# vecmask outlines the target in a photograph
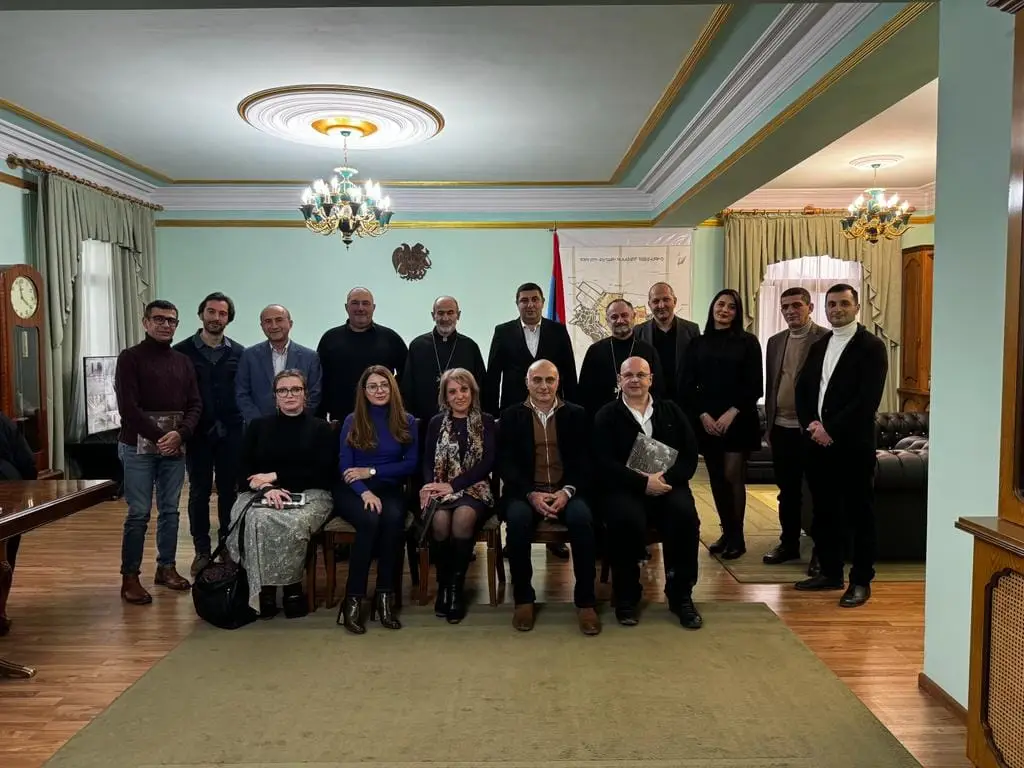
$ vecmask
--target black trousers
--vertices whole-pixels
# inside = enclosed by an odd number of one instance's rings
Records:
[[[595,607],[596,547],[593,516],[589,507],[583,499],[577,496],[571,499],[558,515],[558,521],[567,527],[575,579],[574,602],[578,608]],[[535,528],[543,517],[524,499],[514,499],[507,502],[505,509],[508,557],[515,605],[533,603],[536,597],[532,584],[531,546]]]
[[[404,537],[408,501],[405,491],[400,485],[384,481],[366,484],[381,499],[382,509],[380,513],[366,508],[362,499],[348,484],[341,482],[334,490],[335,513],[356,528],[356,536],[350,552],[346,596],[366,597],[369,570],[375,552],[378,560],[376,591],[392,591],[396,589],[395,580]]]
[[[805,474],[805,459],[806,437],[799,428],[790,428],[773,425],[770,431],[770,438],[773,469],[776,483],[778,487],[779,520],[781,528],[780,544],[789,549],[798,550],[801,530],[801,512],[803,493],[803,481]]]
[[[874,512],[874,476],[876,460],[874,449],[845,449],[834,444],[827,447],[820,446],[807,439],[805,445],[807,460],[807,475],[813,503],[814,525],[813,535],[822,575],[835,580],[844,580],[844,556],[848,530],[852,532],[852,565],[849,576],[850,584],[868,586],[875,575],[874,566],[876,551],[876,526]]]
[[[655,528],[661,537],[666,578],[666,594],[670,600],[689,596],[698,579],[699,520],[692,495],[688,487],[677,487],[663,496],[647,496],[620,492],[611,494],[604,504],[615,601],[618,606],[636,605],[641,600],[640,568],[636,554],[645,545],[648,526]]]
[[[230,524],[232,507],[236,499],[241,450],[244,431],[242,425],[228,430],[226,434],[220,437],[198,436],[187,443],[185,456],[189,482],[188,516],[191,534],[196,554],[211,554],[210,500],[215,478],[217,491],[218,537],[221,542]]]

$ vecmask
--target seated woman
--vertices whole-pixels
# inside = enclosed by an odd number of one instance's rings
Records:
[[[337,485],[334,494],[336,513],[356,529],[356,537],[350,555],[346,593],[338,617],[347,630],[356,634],[366,633],[362,605],[367,593],[368,574],[375,551],[378,558],[376,590],[370,617],[377,616],[384,627],[397,630],[402,626],[395,613],[395,579],[403,540],[408,503],[404,481],[416,471],[418,455],[417,434],[414,418],[406,413],[395,378],[388,368],[375,365],[366,369],[359,380],[354,411],[343,422],[340,441],[340,466],[343,481]]]
[[[439,413],[432,418],[427,430],[423,468],[424,485],[420,492],[420,506],[425,510],[432,499],[440,500],[432,524],[438,587],[434,613],[452,623],[459,623],[465,616],[467,608],[464,593],[465,579],[478,528],[493,512],[494,501],[489,480],[495,457],[495,425],[493,417],[481,412],[479,386],[471,372],[461,367],[446,371],[442,376],[439,387]]]
[[[283,585],[283,608],[287,618],[305,616],[308,605],[301,591],[301,583],[309,540],[329,516],[333,503],[330,489],[335,485],[337,474],[337,445],[334,433],[327,423],[306,413],[306,381],[301,371],[290,369],[275,375],[272,385],[278,414],[256,419],[248,425],[242,446],[240,480],[246,490],[239,494],[230,515],[234,523],[257,490],[267,488],[263,501],[249,508],[243,523],[227,539],[228,554],[247,570],[250,595],[249,603],[266,620],[277,614],[276,588]],[[283,506],[299,493],[305,494],[302,506]],[[244,555],[239,552],[239,533],[243,530]]]

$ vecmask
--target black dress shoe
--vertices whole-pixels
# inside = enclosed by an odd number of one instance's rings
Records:
[[[358,635],[365,634],[366,630],[362,613],[362,601],[361,597],[355,596],[346,596],[343,601],[339,611],[337,623],[342,624],[350,632]]]
[[[261,619],[266,620],[273,618],[279,611],[276,602],[276,587],[262,588],[259,597],[259,614]]]
[[[820,563],[816,553],[812,553],[812,555],[808,566],[807,573],[808,577],[812,577],[820,575],[821,571],[820,567]]]
[[[764,564],[773,565],[781,564],[790,561],[800,559],[800,553],[799,548],[790,547],[783,544],[778,544],[767,552],[762,559]]]
[[[702,617],[696,608],[691,596],[687,596],[675,601],[670,602],[669,606],[671,611],[679,618],[681,626],[687,629],[695,630],[701,628],[703,623]]]
[[[299,618],[308,615],[308,603],[304,595],[299,594],[286,594],[282,599],[283,610],[286,618]]]
[[[729,543],[729,538],[723,533],[719,538],[708,547],[710,554],[715,555],[719,554],[725,550]]]
[[[794,585],[796,590],[805,591],[820,591],[841,590],[845,587],[842,579],[837,580],[829,578],[823,575],[818,575],[798,582]]]
[[[551,544],[547,545],[547,549],[551,554],[560,559],[566,560],[570,558],[570,554],[568,546],[562,542],[557,544]]]
[[[624,605],[615,607],[615,613],[616,619],[621,626],[636,626],[639,622],[639,616],[637,606],[633,605]]]
[[[746,552],[745,542],[741,541],[737,542],[730,542],[719,555],[720,558],[724,560],[732,560],[737,559],[745,554]]]
[[[435,603],[435,616],[439,618],[443,618],[447,617],[452,596],[452,587],[449,585],[442,586],[438,585]]]
[[[851,584],[839,600],[839,606],[847,608],[858,607],[865,604],[870,598],[871,594],[871,590],[869,585],[859,585]]]

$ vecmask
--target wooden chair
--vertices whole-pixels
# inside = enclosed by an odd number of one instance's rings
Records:
[[[341,545],[350,545],[355,542],[356,530],[351,524],[339,517],[332,517],[323,526],[319,538],[323,553],[326,575],[326,586],[325,607],[330,608],[336,603],[336,570],[335,547]],[[404,540],[400,545],[396,564],[397,572],[395,576],[397,608],[402,606],[402,585],[404,572],[406,543]],[[413,513],[406,513],[405,530],[408,533],[415,519]],[[314,560],[313,572],[315,573],[315,551],[312,556]]]
[[[496,514],[492,515],[485,523],[476,537],[476,541],[486,543],[486,562],[489,600],[489,604],[493,607],[497,606],[497,583],[505,584],[506,578],[504,564],[501,554],[501,535],[500,531],[501,523]],[[418,603],[423,605],[429,602],[429,591],[428,587],[430,563],[429,540],[418,550]]]
[[[600,557],[601,561],[600,584],[606,584],[609,582],[610,570],[610,559],[607,544],[607,540],[602,544]],[[661,543],[661,537],[654,528],[648,527],[646,537],[646,545],[649,546]]]

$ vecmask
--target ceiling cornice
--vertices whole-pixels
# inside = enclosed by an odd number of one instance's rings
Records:
[[[757,210],[802,210],[808,206],[826,209],[844,209],[852,203],[856,197],[864,192],[864,188],[762,188],[731,204],[730,209]],[[932,211],[935,206],[935,185],[933,181],[918,187],[902,187],[886,188],[887,195],[897,194],[901,199],[906,199],[917,211]]]
[[[1023,10],[1024,10],[1024,0],[988,0],[987,5],[998,9],[1008,13],[1015,14]]]
[[[656,206],[661,206],[684,184],[718,154],[754,120],[872,12],[878,3],[858,4],[792,4],[785,6],[751,49],[723,81],[712,96],[640,182],[640,188],[653,194]]]

